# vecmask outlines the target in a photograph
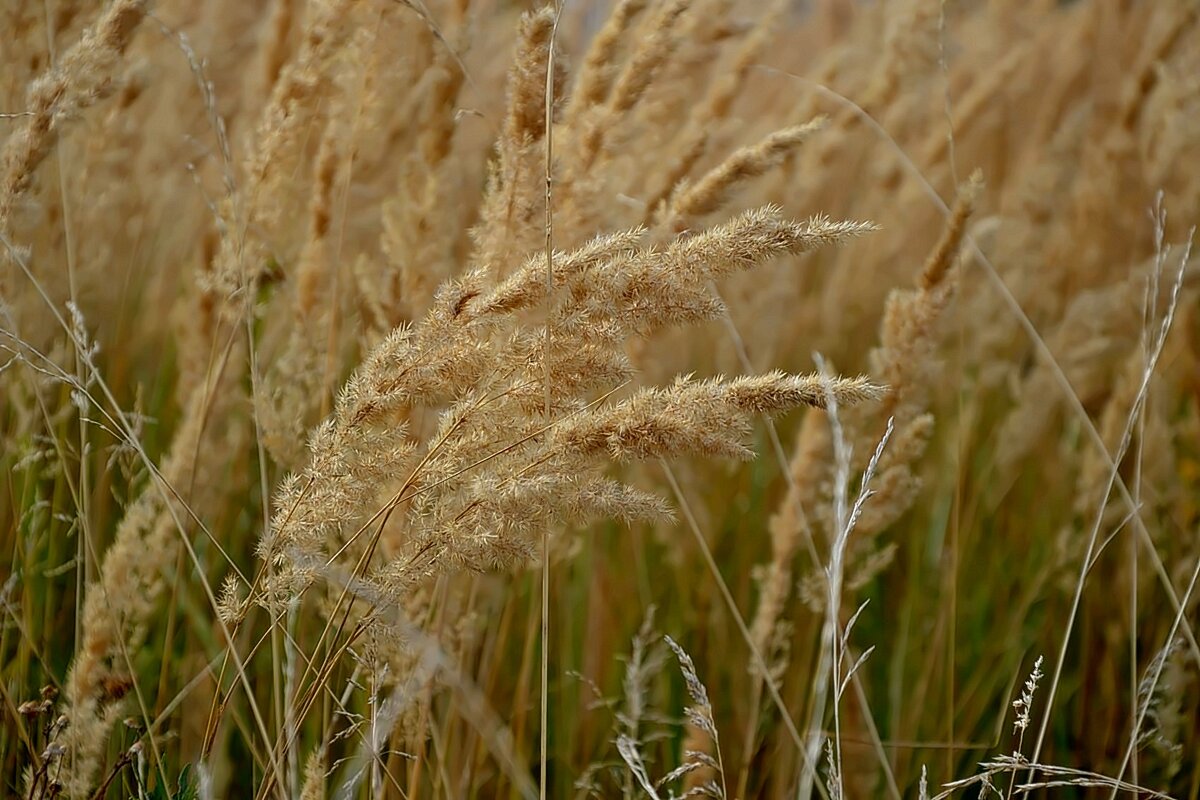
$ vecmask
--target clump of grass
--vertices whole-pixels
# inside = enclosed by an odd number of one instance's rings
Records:
[[[690,704],[685,707],[683,720],[690,734],[685,741],[682,762],[657,780],[652,779],[642,750],[650,733],[641,729],[642,718],[650,711],[645,706],[649,680],[645,668],[650,665],[659,666],[660,661],[649,638],[653,615],[648,614],[638,635],[634,638],[632,651],[626,668],[625,695],[628,710],[617,716],[622,724],[614,744],[638,790],[654,800],[660,800],[665,789],[668,797],[699,797],[726,798],[728,794],[715,715],[707,689],[700,678],[690,655],[669,635],[661,638],[677,661]],[[676,795],[672,786],[682,782],[683,794]],[[624,796],[632,795],[635,789],[627,781]]]
[[[1198,216],[1196,106],[1198,12],[1191,2],[979,4],[662,0],[525,10],[458,0],[278,0],[258,6],[219,0],[199,8],[137,2],[10,4],[0,11],[0,531],[0,701],[20,723],[0,727],[0,762],[7,793],[96,797],[175,795],[194,785],[203,797],[436,796],[567,795],[575,783],[599,796],[685,795],[898,797],[936,785],[967,794],[985,783],[954,784],[977,765],[999,791],[1144,791],[1186,796],[1195,783],[1196,639],[1191,620],[1200,479],[1196,278],[1187,229]],[[994,757],[1031,652],[1050,652],[1029,739]],[[658,680],[672,654],[644,624],[625,670],[613,659],[651,605],[690,663]],[[836,382],[837,430],[812,352],[857,379]],[[618,714],[615,729],[561,678],[574,673]],[[855,510],[848,491],[873,463],[872,496]],[[665,487],[692,536],[679,536]],[[694,725],[661,713],[691,707]]]
[[[664,250],[638,247],[638,231],[605,237],[573,253],[559,254],[553,266],[554,296],[545,297],[537,258],[490,290],[479,272],[443,287],[431,312],[416,326],[396,330],[370,354],[340,394],[334,416],[312,433],[308,467],[288,479],[274,501],[276,526],[260,545],[261,556],[275,566],[272,593],[288,598],[325,569],[346,561],[374,604],[403,596],[415,585],[452,567],[478,569],[511,568],[536,556],[534,532],[554,519],[616,516],[631,520],[660,517],[665,509],[645,493],[601,477],[604,459],[640,460],[685,454],[743,457],[750,454],[740,440],[752,415],[823,402],[823,382],[816,376],[769,375],[710,381],[680,380],[666,389],[643,389],[616,403],[604,400],[633,374],[621,348],[627,337],[710,317],[720,310],[707,295],[707,281],[781,254],[809,249],[866,229],[850,223],[788,222],[766,208],[676,242]],[[418,407],[435,408],[447,404],[427,440],[412,437],[404,423]],[[522,326],[520,315],[543,304],[549,307],[553,348],[546,354],[540,331]],[[878,390],[864,379],[835,382],[831,390],[845,403],[871,398]],[[541,416],[543,358],[550,358],[552,422]],[[369,516],[384,485],[390,498]]]

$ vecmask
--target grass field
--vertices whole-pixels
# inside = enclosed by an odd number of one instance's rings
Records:
[[[1200,199],[1200,7],[1192,0],[748,0],[570,0],[558,8],[495,0],[10,1],[0,9],[0,469],[0,796],[36,798],[664,798],[1200,797],[1200,283],[1192,244]]]

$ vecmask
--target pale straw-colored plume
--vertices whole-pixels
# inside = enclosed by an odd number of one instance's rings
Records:
[[[637,45],[624,68],[616,78],[613,87],[604,104],[587,120],[580,123],[580,137],[577,143],[576,163],[580,172],[590,169],[611,141],[610,134],[639,102],[653,81],[657,71],[672,55],[679,43],[678,20],[689,8],[691,0],[667,0],[645,24],[645,30],[639,32]]]
[[[398,296],[388,310],[389,328],[400,320],[417,318],[430,303],[437,286],[452,276],[455,270],[461,235],[471,212],[465,209],[455,214],[456,192],[461,190],[462,156],[454,157],[459,112],[458,103],[467,75],[451,47],[465,50],[469,42],[465,26],[454,43],[446,42],[436,48],[431,61],[420,77],[422,100],[418,106],[413,124],[418,130],[416,149],[407,154],[398,193],[385,205],[381,248],[394,270],[398,271]],[[377,296],[379,282],[386,282],[386,276],[377,276],[364,291]]]
[[[658,249],[638,247],[636,231],[605,237],[554,261],[552,297],[546,297],[533,262],[489,290],[482,273],[472,273],[442,288],[427,316],[410,328],[397,329],[372,351],[339,395],[333,416],[310,435],[310,464],[286,481],[275,497],[275,529],[261,541],[260,554],[276,565],[275,596],[289,596],[314,579],[313,559],[359,558],[357,569],[375,602],[395,602],[429,577],[454,569],[511,567],[537,556],[538,531],[545,525],[597,517],[660,517],[666,509],[656,497],[602,476],[604,463],[696,454],[740,458],[751,454],[742,441],[754,416],[825,402],[827,388],[848,405],[879,396],[879,388],[864,379],[839,379],[828,385],[821,377],[780,374],[709,380],[680,379],[667,388],[643,388],[616,402],[606,398],[631,376],[622,348],[628,337],[666,326],[702,320],[719,312],[706,291],[710,281],[760,264],[777,255],[804,251],[870,229],[861,223],[790,222],[768,207]],[[527,308],[548,303],[554,334],[550,358],[554,420],[547,427],[541,412],[544,345],[540,331],[521,321]],[[424,440],[401,423],[415,408],[441,409],[438,424]]]
[[[774,132],[756,144],[739,149],[693,184],[683,184],[669,202],[664,221],[665,225],[677,232],[687,229],[695,221],[718,210],[728,202],[730,195],[746,182],[767,172],[783,161],[791,151],[825,126],[826,118],[819,117],[809,122]]]
[[[284,68],[288,61],[290,53],[290,42],[298,15],[299,3],[295,0],[275,0],[263,32],[262,40],[259,47],[260,73],[256,78],[260,83],[255,87],[262,97],[269,97]]]
[[[87,797],[99,771],[114,722],[129,712],[126,695],[134,689],[133,658],[139,654],[147,633],[147,624],[156,612],[178,558],[181,537],[193,535],[186,504],[203,498],[190,490],[205,484],[224,457],[204,426],[210,414],[225,414],[234,395],[228,379],[237,371],[231,368],[228,374],[215,373],[208,384],[193,394],[185,407],[170,450],[157,471],[127,509],[105,554],[97,580],[86,587],[81,628],[83,640],[66,679],[63,712],[69,722],[58,742],[65,748],[60,776],[68,798]],[[189,496],[175,494],[183,489]]]
[[[331,0],[316,3],[302,33],[301,44],[293,59],[285,64],[256,123],[252,147],[244,166],[245,176],[238,200],[238,207],[227,212],[233,219],[230,224],[241,235],[225,237],[215,271],[208,279],[224,294],[233,294],[260,280],[260,266],[271,254],[281,263],[290,264],[302,236],[303,226],[295,226],[288,213],[306,206],[306,196],[300,193],[309,189],[307,143],[313,125],[323,130],[336,77],[336,62],[347,41],[355,0]],[[288,232],[301,234],[289,241]]]
[[[118,85],[116,72],[121,65],[124,53],[147,12],[147,3],[142,0],[117,0],[109,5],[75,45],[62,56],[57,65],[33,82],[28,89],[26,116],[19,127],[8,137],[0,154],[0,232],[7,231],[15,205],[31,186],[37,168],[53,147],[59,128],[66,120],[109,95]]]
[[[296,267],[292,289],[293,318],[285,345],[262,376],[263,380],[255,399],[263,443],[278,464],[297,466],[304,457],[303,437],[322,403],[326,354],[330,345],[328,336],[334,303],[332,277],[337,268],[336,235],[331,235],[335,209],[335,193],[340,183],[338,179],[348,167],[347,132],[341,118],[334,116],[327,120],[318,150],[308,211],[308,233]]]
[[[502,277],[516,267],[537,245],[542,235],[539,221],[545,213],[544,154],[546,71],[555,15],[553,8],[547,7],[522,17],[518,49],[509,73],[507,110],[502,133],[497,143],[497,157],[492,165],[481,209],[481,220],[471,235],[476,243],[475,263],[488,268],[495,277]],[[553,83],[556,100],[565,75],[561,59],[556,59],[556,72]]]
[[[671,162],[666,174],[658,178],[658,187],[648,198],[646,203],[647,215],[657,213],[660,204],[673,194],[708,150],[715,130],[727,119],[738,93],[744,90],[747,77],[751,69],[761,58],[763,50],[786,12],[789,4],[784,0],[774,0],[761,15],[750,32],[742,39],[728,67],[720,70],[713,81],[702,102],[693,106],[685,125],[672,145]]]
[[[983,184],[981,172],[975,171],[958,190],[958,195],[937,245],[929,255],[912,290],[893,292],[885,308],[879,347],[871,353],[872,375],[889,388],[876,414],[860,414],[858,409],[848,409],[849,422],[858,426],[862,440],[859,450],[869,452],[866,444],[890,418],[895,430],[877,465],[871,502],[864,507],[848,557],[856,560],[846,579],[851,590],[864,586],[891,562],[893,548],[889,545],[878,546],[876,539],[914,504],[921,487],[920,464],[933,433],[934,421],[930,408],[943,375],[938,350],[942,334],[941,322],[960,282],[960,272],[954,268]]]
[[[603,102],[610,92],[615,73],[618,52],[630,39],[630,32],[633,22],[648,4],[648,0],[619,0],[604,25],[595,36],[580,67],[578,77],[566,113],[566,121],[572,125],[577,122],[581,114]]]

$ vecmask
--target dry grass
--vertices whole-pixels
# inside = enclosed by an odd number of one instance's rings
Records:
[[[1191,226],[1200,216],[1200,15],[1193,2],[937,2],[634,0],[535,9],[487,0],[275,0],[264,4],[113,1],[103,5],[14,3],[0,11],[0,517],[2,578],[0,794],[33,798],[719,797],[1200,796],[1200,652],[1195,629],[1200,558],[1200,322]]]

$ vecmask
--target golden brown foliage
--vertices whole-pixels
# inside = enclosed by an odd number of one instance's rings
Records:
[[[4,571],[0,683],[14,723],[0,731],[4,786],[36,797],[146,794],[170,788],[190,761],[209,796],[529,796],[548,701],[550,795],[632,796],[678,788],[739,797],[797,796],[798,783],[855,796],[905,796],[976,768],[1035,652],[1047,654],[1042,698],[1015,749],[1042,760],[1038,780],[1058,761],[1181,796],[1194,790],[1197,700],[1194,572],[1200,489],[1197,284],[1187,240],[1200,211],[1200,36],[1196,3],[1037,2],[628,0],[537,8],[478,0],[62,2],[0,7],[0,524]],[[526,566],[548,563],[550,690],[539,696],[539,594]],[[615,660],[653,603],[681,668],[666,670],[643,625],[626,668]],[[829,787],[805,762],[832,727]],[[816,352],[851,378],[829,381],[813,372]],[[879,645],[849,681],[840,661]],[[659,724],[682,708],[690,729]],[[884,745],[948,742],[946,750]],[[874,458],[860,506],[853,497]],[[802,419],[770,416],[803,405]]]

